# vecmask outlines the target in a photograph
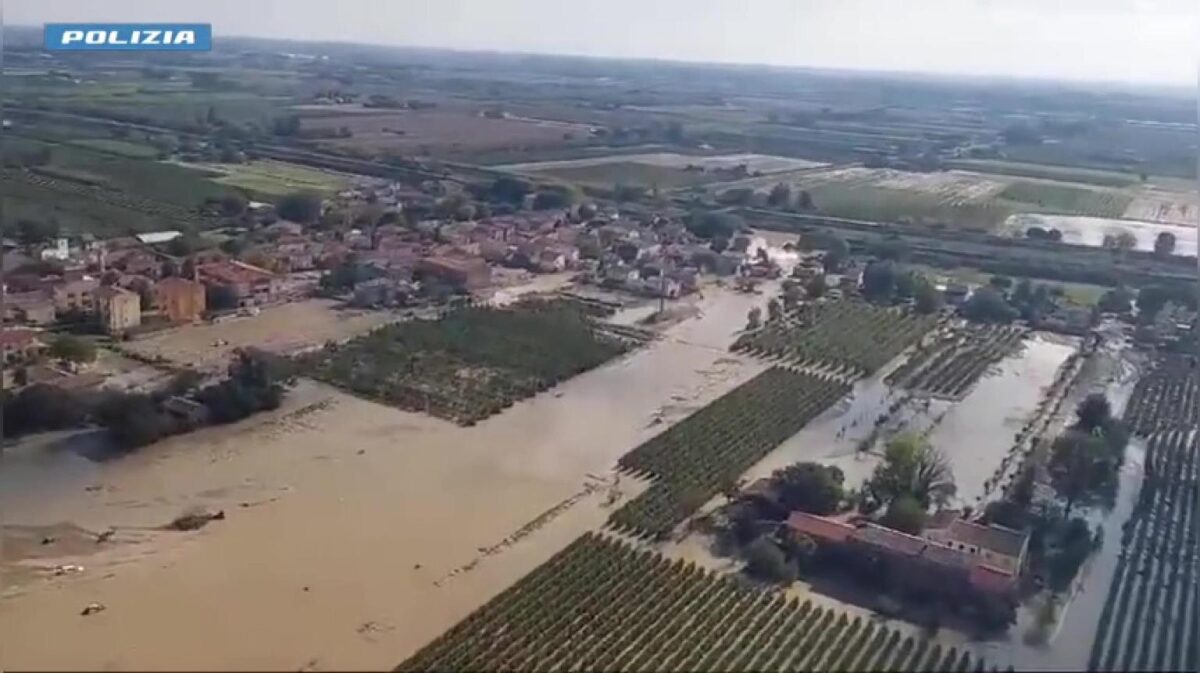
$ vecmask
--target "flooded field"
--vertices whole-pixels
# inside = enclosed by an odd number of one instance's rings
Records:
[[[586,531],[602,526],[613,506],[638,493],[642,486],[611,471],[619,455],[765,368],[726,351],[748,310],[769,297],[713,290],[699,304],[697,317],[681,322],[648,347],[569,381],[469,429],[366,402],[311,382],[301,382],[282,409],[236,424],[172,438],[123,459],[99,463],[80,456],[76,438],[10,448],[0,466],[0,507],[5,512],[7,548],[27,551],[6,557],[0,618],[5,668],[248,668],[389,668]],[[160,530],[160,526],[194,506],[227,515],[192,534]],[[63,526],[79,526],[83,542],[53,532]],[[56,538],[31,554],[29,540],[40,535]],[[103,544],[88,540],[110,527],[116,534]],[[82,565],[84,570],[55,575],[56,566]],[[80,615],[91,602],[106,607],[96,614]]]
[[[745,476],[750,481],[794,462],[809,460],[838,465],[846,475],[846,486],[855,489],[868,478],[879,460],[883,438],[902,430],[928,433],[931,444],[942,451],[950,462],[958,489],[955,504],[977,506],[986,489],[986,485],[1013,444],[1015,432],[1035,413],[1044,389],[1051,384],[1059,367],[1078,346],[1073,340],[1035,333],[1020,352],[1004,359],[992,367],[960,403],[908,396],[904,391],[893,390],[883,381],[903,360],[903,356],[871,377],[855,383],[852,393],[781,446]],[[896,402],[899,406],[876,431],[876,422]],[[875,439],[873,450],[864,453],[858,450],[860,443]]]
[[[1010,235],[1022,235],[1030,227],[1054,228],[1062,232],[1064,242],[1098,247],[1103,245],[1104,238],[1126,232],[1136,237],[1138,250],[1152,251],[1157,234],[1164,232],[1172,233],[1176,238],[1174,255],[1195,256],[1197,252],[1197,237],[1195,225],[1182,226],[1143,221],[1075,216],[1025,214],[1012,215],[1005,223],[1004,232]]]
[[[385,311],[341,310],[334,300],[312,299],[264,309],[256,316],[237,317],[220,322],[169,330],[127,343],[126,349],[150,357],[160,356],[177,363],[189,365],[199,369],[218,369],[224,366],[230,354],[238,348],[252,346],[286,354],[323,344],[327,341],[347,339],[399,318],[400,313]]]

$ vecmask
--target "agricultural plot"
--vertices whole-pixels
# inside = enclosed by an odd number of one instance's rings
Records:
[[[8,186],[11,209],[10,215],[15,219],[27,218],[36,220],[57,219],[65,230],[111,236],[168,228],[203,229],[211,226],[212,222],[197,211],[177,204],[143,197],[109,187],[108,179],[79,171],[47,170],[32,172],[11,169],[0,172],[0,177]]]
[[[950,168],[993,174],[1087,184],[1109,187],[1127,187],[1139,183],[1138,176],[1126,173],[1060,166],[991,160],[959,160],[948,162]]]
[[[71,141],[75,145],[134,159],[153,159],[158,156],[159,150],[152,146],[144,144],[120,140],[104,138],[91,138]]]
[[[654,480],[649,489],[613,513],[609,521],[614,527],[640,535],[664,537],[677,525],[784,441],[849,391],[848,385],[830,379],[774,366],[629,452],[618,463],[621,469]]]
[[[242,189],[259,198],[270,198],[282,196],[295,191],[313,191],[326,194],[338,191],[349,185],[350,181],[346,176],[278,161],[263,160],[239,164],[196,164],[195,167],[220,176],[212,179],[216,183]]]
[[[1114,191],[1082,188],[1045,182],[1018,181],[1010,185],[997,195],[1000,202],[1011,202],[1015,208],[1026,208],[1032,211],[1061,213],[1097,217],[1121,217],[1132,202],[1132,196]]]
[[[933,316],[920,315],[901,309],[887,308],[856,300],[806,304],[755,331],[744,333],[730,349],[765,357],[777,358],[796,365],[823,368],[835,374],[857,377],[873,373],[923,336],[938,320]]]
[[[801,190],[808,191],[818,211],[825,215],[872,221],[894,221],[905,219],[921,222],[940,222],[963,228],[990,230],[1004,221],[1011,212],[1005,205],[997,202],[994,197],[1006,187],[1008,181],[974,174],[956,172],[914,173],[890,169],[851,167],[805,173],[787,180],[794,192]],[[762,185],[762,190],[769,190],[774,183],[769,180]]]
[[[436,320],[414,320],[388,325],[342,345],[330,344],[320,351],[300,358],[301,366],[309,375],[362,396],[413,411],[423,411],[467,426],[582,372],[592,369],[638,346],[649,337],[635,329],[601,325],[570,301],[523,302],[511,308],[472,307],[453,311]]]
[[[1019,347],[1024,336],[1024,330],[1015,327],[966,325],[949,329],[928,346],[918,349],[905,363],[888,375],[886,382],[893,387],[901,387],[917,393],[952,399],[961,399],[989,367],[1013,352]]]
[[[465,109],[439,109],[431,110],[391,110],[368,114],[363,112],[338,115],[305,116],[301,120],[301,131],[337,133],[345,127],[352,135],[342,138],[331,138],[319,142],[355,151],[454,154],[510,148],[553,147],[584,144],[589,136],[590,127],[571,123],[530,119],[504,118],[490,118]]]
[[[1183,356],[1164,356],[1155,365],[1154,370],[1139,379],[1126,406],[1124,420],[1135,433],[1142,435],[1148,435],[1160,431],[1178,429],[1185,430],[1200,426],[1200,366]]]
[[[1157,433],[1150,441],[1146,457],[1145,477],[1138,503],[1123,535],[1121,556],[1103,610],[1088,669],[1100,671],[1169,670],[1186,671],[1200,670],[1200,591],[1196,590],[1200,575],[1200,498],[1197,479],[1200,462],[1200,434],[1194,429]]]
[[[399,665],[397,671],[593,670],[612,671],[851,671],[855,670],[940,671],[983,670],[984,662],[959,649],[912,638],[869,620],[753,588],[682,561],[670,562],[660,555],[602,535],[588,533]]]

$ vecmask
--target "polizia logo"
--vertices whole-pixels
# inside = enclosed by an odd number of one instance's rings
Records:
[[[62,23],[57,24],[46,24],[44,30],[44,45],[47,50],[86,50],[211,51],[211,24],[164,24]]]

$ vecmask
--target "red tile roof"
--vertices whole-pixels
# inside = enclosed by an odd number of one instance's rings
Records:
[[[843,543],[854,534],[857,529],[850,525],[820,516],[797,511],[791,513],[787,521],[788,527],[797,532],[806,534],[820,541]]]
[[[998,593],[1008,592],[1015,588],[1016,578],[1013,574],[987,564],[980,563],[972,567],[969,576],[970,584],[983,591]]]
[[[259,267],[233,260],[224,260],[215,262],[199,265],[196,272],[202,277],[208,277],[220,283],[235,284],[260,282],[274,278],[275,274]]]

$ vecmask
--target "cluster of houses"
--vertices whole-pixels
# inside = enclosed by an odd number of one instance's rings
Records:
[[[182,259],[164,253],[137,237],[104,241],[85,241],[80,247],[68,247],[68,256],[52,258],[59,263],[50,271],[43,265],[21,264],[19,258],[6,262],[17,267],[5,277],[5,322],[34,326],[45,326],[61,321],[95,320],[109,335],[120,336],[136,331],[147,321],[163,324],[184,324],[198,321],[210,311],[208,297],[217,287],[231,298],[232,308],[272,304],[284,299],[284,283],[279,274],[218,253],[209,253]],[[63,238],[52,244],[57,251],[68,245]],[[17,257],[19,253],[8,251],[6,255]]]

